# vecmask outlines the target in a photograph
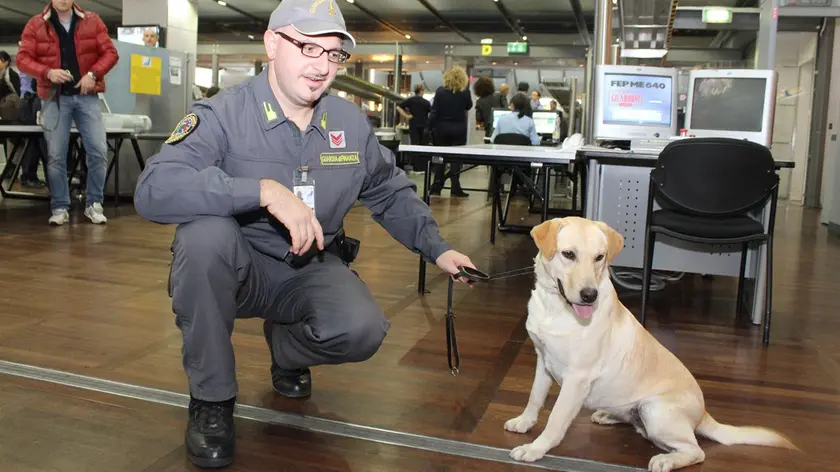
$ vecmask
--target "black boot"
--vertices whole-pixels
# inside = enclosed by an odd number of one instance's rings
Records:
[[[235,439],[235,431],[233,417],[235,398],[224,402],[208,402],[191,398],[189,406],[189,419],[185,437],[185,444],[188,457],[196,466],[204,468],[218,468],[230,465],[234,461]]]
[[[273,322],[266,320],[264,323],[264,334],[269,348],[271,359],[271,367],[270,372],[274,390],[281,395],[290,398],[304,398],[311,395],[311,374],[309,368],[291,370],[282,368],[276,363],[273,350],[272,337],[272,333],[275,326]]]

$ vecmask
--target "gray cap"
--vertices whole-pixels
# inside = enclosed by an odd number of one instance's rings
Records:
[[[347,31],[343,16],[337,4],[338,0],[282,0],[281,4],[272,12],[267,29],[273,30],[290,25],[303,35],[312,36],[334,33],[342,35],[351,42],[354,48],[356,44],[355,38]]]

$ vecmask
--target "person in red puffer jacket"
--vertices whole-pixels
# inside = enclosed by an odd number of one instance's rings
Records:
[[[85,217],[97,225],[107,221],[102,211],[107,161],[107,145],[103,118],[97,94],[105,91],[105,76],[118,62],[119,56],[104,24],[97,14],[83,10],[71,0],[52,0],[41,13],[31,18],[25,26],[16,60],[21,71],[37,80],[38,94],[42,101],[41,122],[48,147],[49,156],[47,174],[50,190],[52,215],[48,223],[58,226],[69,222],[70,200],[66,158],[72,123],[78,129],[87,155],[87,183]]]

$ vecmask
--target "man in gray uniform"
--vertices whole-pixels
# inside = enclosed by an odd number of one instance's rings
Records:
[[[231,335],[236,318],[262,317],[272,359],[271,378],[276,391],[291,398],[310,395],[310,366],[365,361],[378,350],[390,324],[363,283],[347,266],[347,244],[343,243],[343,218],[358,199],[371,210],[373,216],[395,239],[454,276],[461,266],[474,267],[468,257],[449,248],[428,208],[418,196],[414,184],[395,165],[393,154],[383,151],[362,111],[353,103],[325,93],[348,54],[341,48],[343,44],[356,45],[334,0],[284,0],[272,14],[264,38],[269,64],[266,71],[246,83],[224,90],[213,98],[196,103],[139,178],[134,201],[138,214],[153,222],[176,225],[169,288],[177,325],[183,332],[183,363],[189,382],[191,397],[185,442],[189,458],[200,467],[222,467],[234,461],[233,408],[237,391]]]

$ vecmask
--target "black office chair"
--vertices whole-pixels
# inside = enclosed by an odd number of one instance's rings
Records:
[[[736,312],[740,310],[742,302],[747,251],[750,243],[761,242],[766,243],[766,298],[763,343],[768,346],[771,312],[773,236],[779,180],[775,170],[773,156],[767,147],[747,141],[727,138],[694,138],[670,143],[662,151],[651,174],[647,210],[643,271],[641,321],[644,326],[656,236],[659,233],[690,242],[713,244],[741,244],[742,249]],[[770,198],[769,230],[765,232],[761,222],[747,214],[764,206]],[[654,211],[653,205],[655,198],[662,209]]]
[[[501,133],[493,140],[493,144],[514,145],[532,146],[530,137],[517,133]]]

